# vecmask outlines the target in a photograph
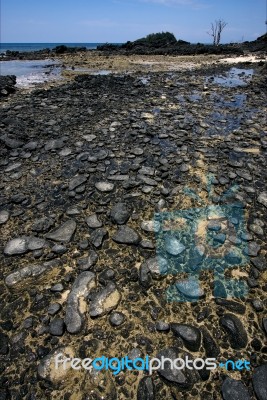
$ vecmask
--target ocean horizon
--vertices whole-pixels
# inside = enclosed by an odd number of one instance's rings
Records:
[[[85,47],[89,50],[92,50],[98,48],[96,47],[105,43],[101,42],[103,43],[90,43],[92,42],[84,43],[71,43],[60,42],[56,43],[0,43],[0,53],[4,53],[8,50],[13,51],[27,52],[43,50],[49,48],[47,49],[52,49],[60,45],[65,45],[69,47]],[[118,43],[113,43],[116,44],[120,44]]]

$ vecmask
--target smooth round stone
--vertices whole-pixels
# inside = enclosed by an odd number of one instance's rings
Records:
[[[127,204],[123,203],[118,203],[114,205],[111,210],[110,215],[112,222],[118,224],[118,225],[122,225],[126,223],[129,219],[131,214],[129,210],[128,209]]]
[[[90,229],[91,228],[99,228],[103,226],[101,225],[103,225],[101,221],[99,221],[96,214],[94,214],[90,215],[90,216],[86,218],[86,222]]]
[[[66,246],[58,244],[57,244],[53,246],[51,250],[53,253],[58,254],[63,254],[67,252],[67,250]]]
[[[53,292],[62,292],[64,289],[63,285],[61,283],[57,283],[59,284],[54,284],[56,285],[52,286],[50,290]]]
[[[118,326],[122,325],[125,319],[125,315],[123,313],[119,312],[114,312],[110,315],[109,320],[110,324],[113,326]]]
[[[50,323],[49,327],[49,331],[51,335],[56,336],[62,336],[64,332],[64,323],[63,319],[59,318],[56,318]]]
[[[223,399],[226,400],[250,400],[251,398],[249,394],[248,390],[242,381],[235,380],[228,377],[227,377],[224,382],[222,386],[222,391]]]
[[[101,192],[109,192],[113,190],[114,188],[114,184],[112,183],[101,181],[102,182],[97,182],[95,185],[96,189],[100,191]]]
[[[175,256],[181,254],[186,248],[181,242],[174,237],[167,237],[165,240],[165,247],[167,252],[171,255]]]
[[[258,400],[266,400],[267,398],[267,378],[266,380],[267,374],[267,363],[265,363],[254,370],[252,378],[253,386],[256,396]]]
[[[170,329],[170,325],[167,323],[163,321],[157,321],[155,327],[156,325],[156,330],[160,332],[168,332]]]
[[[0,211],[0,225],[4,224],[9,220],[10,216],[10,215],[9,211],[5,210],[1,210],[3,211]]]
[[[47,308],[49,309],[47,310],[49,315],[54,316],[56,313],[60,311],[61,307],[62,306],[58,303],[52,303],[54,304],[49,304],[51,305]]]
[[[177,290],[185,296],[191,299],[196,299],[203,298],[205,294],[203,290],[200,286],[200,282],[197,280],[191,279],[187,279],[189,280],[183,280],[176,282],[175,287],[176,285]]]
[[[4,249],[4,254],[7,255],[18,255],[26,253],[28,249],[27,244],[27,240],[24,238],[17,238],[10,240],[7,244]]]
[[[161,226],[160,222],[152,220],[150,221],[144,221],[141,223],[141,227],[144,231],[149,232],[159,232]]]

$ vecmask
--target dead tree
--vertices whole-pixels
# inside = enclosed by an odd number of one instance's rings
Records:
[[[221,34],[224,28],[226,27],[227,23],[224,21],[220,19],[221,20],[217,20],[213,23],[211,23],[211,30],[208,32],[207,33],[211,36],[213,37],[213,44],[214,46],[218,46],[220,44],[221,38]]]

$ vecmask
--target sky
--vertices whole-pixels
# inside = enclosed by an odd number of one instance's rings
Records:
[[[222,42],[240,42],[246,40],[253,40],[265,33],[266,7],[267,0],[0,0],[1,8],[0,20],[1,24],[0,30],[2,43],[84,43],[108,42],[119,43],[137,39],[151,33],[166,31],[172,32],[177,38],[195,43],[199,42],[208,43],[213,39],[206,32],[210,30],[211,23],[217,19],[222,19],[228,23],[222,34]]]

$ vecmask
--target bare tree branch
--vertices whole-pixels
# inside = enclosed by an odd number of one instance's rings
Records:
[[[226,27],[227,23],[223,20],[219,19],[221,20],[217,20],[213,23],[211,23],[211,30],[207,32],[212,38],[213,36],[213,45],[217,46],[220,44],[222,31]]]

